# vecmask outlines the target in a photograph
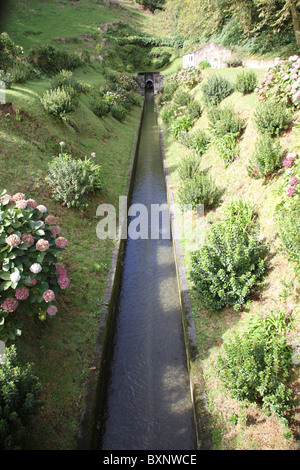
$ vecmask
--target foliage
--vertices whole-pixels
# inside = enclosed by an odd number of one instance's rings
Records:
[[[26,200],[24,194],[20,193],[10,196],[4,190],[0,199],[0,262],[1,266],[0,275],[2,282],[0,286],[1,295],[0,316],[0,336],[3,341],[7,339],[14,339],[15,335],[19,333],[23,323],[18,317],[24,313],[37,316],[43,321],[46,317],[46,313],[54,314],[55,306],[55,294],[62,291],[60,275],[55,264],[59,261],[60,254],[67,242],[63,237],[57,237],[61,230],[56,224],[55,218],[49,215],[46,207],[31,199]],[[64,270],[64,278],[68,279]],[[66,284],[63,288],[69,287]]]
[[[232,397],[240,401],[245,400],[249,402],[258,404],[267,415],[273,414],[287,424],[286,415],[295,404],[291,398],[291,390],[284,385],[288,378],[291,368],[291,349],[286,343],[285,337],[279,329],[268,326],[278,324],[278,316],[271,311],[265,319],[257,318],[254,326],[250,323],[244,334],[239,335],[235,334],[234,339],[224,344],[224,354],[218,355],[217,364],[217,372],[219,377]]]
[[[200,168],[200,160],[198,156],[194,154],[189,154],[186,156],[182,157],[179,163],[178,168],[178,173],[180,178],[184,181],[192,178],[199,172]]]
[[[178,88],[175,93],[173,99],[174,104],[178,106],[178,107],[183,106],[187,106],[191,101],[191,96],[189,92],[181,88]]]
[[[216,148],[217,148],[220,157],[223,161],[225,169],[232,163],[237,156],[239,151],[238,146],[237,139],[239,134],[228,133],[224,135],[215,139]]]
[[[247,166],[248,174],[252,177],[256,179],[265,178],[272,174],[276,170],[281,167],[282,162],[283,158],[283,152],[280,144],[278,138],[274,141],[271,136],[266,134],[259,137],[255,144],[255,148],[253,153],[250,158]]]
[[[39,379],[35,376],[32,364],[27,364],[23,366],[18,365],[17,356],[15,345],[5,349],[4,361],[0,363],[0,450],[20,450],[26,433],[27,426],[30,424],[40,405],[39,399],[41,390]]]
[[[254,205],[248,201],[240,197],[236,197],[230,201],[225,204],[223,209],[222,218],[225,224],[229,225],[238,224],[241,228],[250,233],[252,232],[255,227],[257,219],[257,213]]]
[[[295,55],[286,60],[278,58],[275,59],[273,66],[269,68],[268,72],[266,72],[264,77],[260,81],[259,85],[256,89],[259,99],[262,100],[271,98],[280,101],[289,106],[300,107],[300,58],[296,55]]]
[[[190,115],[186,115],[181,108],[176,116],[176,117],[171,126],[171,131],[175,138],[177,139],[182,132],[186,132],[190,130],[192,127],[194,122]]]
[[[229,219],[221,220],[213,225],[207,233],[207,239],[205,244],[192,254],[190,277],[202,303],[210,310],[219,310],[232,305],[237,311],[241,308],[265,272],[265,264],[266,248],[259,238],[259,228],[255,227],[251,232],[246,230],[238,218],[233,220]]]
[[[196,129],[187,133],[183,133],[179,136],[179,140],[182,145],[184,145],[194,152],[197,156],[201,156],[207,149],[210,142],[210,140],[206,132],[201,129]]]
[[[286,129],[290,126],[292,118],[292,112],[288,109],[284,103],[273,100],[268,100],[260,103],[257,107],[254,113],[254,120],[256,125],[259,132],[273,136],[279,135],[281,131]]]
[[[69,87],[73,88],[76,93],[80,93],[83,91],[83,87],[81,83],[73,77],[73,75],[72,71],[65,70],[61,70],[60,74],[55,75],[53,79],[51,81],[51,90],[59,88]]]
[[[75,109],[78,103],[78,100],[73,88],[69,86],[59,87],[55,89],[46,91],[41,98],[41,102],[46,112],[57,117],[64,118],[65,114],[69,113]]]
[[[239,136],[244,126],[244,122],[242,118],[238,115],[232,106],[225,106],[223,107],[214,107],[208,111],[209,126],[214,136],[219,138],[224,136],[227,134],[233,134]]]
[[[108,102],[105,99],[98,96],[97,96],[92,100],[91,104],[91,108],[95,115],[99,117],[102,117],[107,115],[110,111],[110,106]]]
[[[194,120],[196,120],[200,118],[203,112],[203,109],[201,105],[198,101],[194,100],[190,100],[192,101],[187,105],[187,111],[190,117]]]
[[[164,88],[171,84],[176,89],[180,87],[184,87],[190,90],[196,87],[202,80],[202,74],[201,70],[193,67],[189,67],[173,74],[165,79]]]
[[[248,70],[250,71],[244,71],[244,70],[238,74],[236,80],[235,85],[235,89],[239,92],[243,93],[244,94],[250,93],[254,91],[257,85],[257,76],[254,71]]]
[[[220,196],[220,192],[216,186],[215,181],[204,172],[198,172],[192,177],[183,181],[182,182],[178,190],[178,196],[179,202],[182,207],[185,205],[190,205],[194,209],[198,205],[204,205],[205,210],[209,210],[216,206],[219,202]]]
[[[40,72],[32,67],[32,66],[23,62],[16,62],[13,67],[10,71],[12,76],[12,81],[15,83],[24,83],[29,80],[32,79],[40,77]]]
[[[15,61],[20,59],[23,53],[23,48],[15,44],[6,32],[2,32],[0,35],[0,67],[5,73],[9,67],[12,67]]]
[[[59,50],[50,45],[42,44],[40,45],[35,45],[28,51],[27,58],[28,62],[35,67],[39,68],[44,72],[48,74],[58,73],[61,69],[71,70],[79,66],[83,63],[78,55]]]
[[[126,115],[126,109],[121,105],[116,104],[111,107],[111,113],[114,118],[121,122],[122,121],[125,119]]]
[[[4,83],[5,84],[5,88],[8,89],[10,88],[13,82],[13,77],[11,73],[9,72],[5,72],[2,70],[0,70],[0,81]]]
[[[137,3],[142,5],[153,13],[156,9],[162,9],[165,2],[165,0],[136,0]]]
[[[68,208],[75,207],[87,207],[88,204],[87,199],[88,194],[103,189],[104,185],[101,167],[95,163],[90,159],[85,158],[85,160],[75,159],[64,153],[63,156],[53,158],[49,165],[49,172],[47,178],[48,183],[52,189],[52,196],[57,201],[65,203]]]
[[[209,77],[208,78],[201,88],[204,102],[208,106],[216,105],[233,92],[233,86],[228,80],[216,74]]]
[[[288,153],[283,163],[284,173],[283,183],[280,189],[281,202],[276,206],[276,218],[279,229],[279,233],[282,249],[292,263],[294,263],[295,270],[298,276],[300,275],[300,216],[300,203],[299,205],[300,197],[299,185],[300,179],[300,159],[298,154],[294,151]]]

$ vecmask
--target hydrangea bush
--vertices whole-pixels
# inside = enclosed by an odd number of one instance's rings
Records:
[[[191,90],[192,89],[199,84],[202,80],[202,75],[201,70],[193,67],[189,67],[173,74],[170,77],[166,78],[165,82],[166,84],[171,83],[176,83],[178,89],[180,87],[185,87]]]
[[[300,104],[300,57],[295,55],[286,60],[278,58],[275,59],[273,66],[269,68],[264,77],[260,81],[259,85],[255,90],[258,94],[259,101],[271,97],[284,102],[285,104],[299,108]]]
[[[23,323],[22,318],[24,314],[33,315],[42,320],[57,314],[56,299],[57,294],[68,288],[70,283],[66,270],[59,262],[61,253],[68,243],[67,239],[61,236],[61,228],[57,225],[55,217],[49,214],[45,206],[37,203],[34,199],[26,199],[24,193],[17,193],[11,197],[4,191],[0,196],[0,339],[4,341],[8,339],[14,339],[16,335],[20,334]]]

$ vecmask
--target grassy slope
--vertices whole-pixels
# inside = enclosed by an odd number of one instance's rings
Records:
[[[96,210],[100,203],[118,204],[118,197],[125,192],[129,167],[141,109],[135,106],[122,124],[110,116],[99,120],[90,110],[88,93],[81,95],[79,107],[70,114],[67,122],[60,122],[47,115],[40,104],[40,97],[49,86],[49,79],[43,79],[13,86],[6,94],[7,105],[0,112],[0,186],[12,194],[20,191],[46,205],[51,213],[57,217],[62,233],[69,241],[63,260],[71,279],[71,287],[58,299],[59,314],[43,323],[27,318],[23,334],[16,342],[20,360],[34,362],[43,388],[43,407],[29,432],[28,449],[73,449],[81,411],[84,403],[85,385],[97,330],[102,301],[114,243],[100,240],[96,236],[97,217]],[[43,3],[31,0],[17,5],[18,14],[13,10],[7,17],[7,30],[16,41],[27,49],[34,42],[50,40],[59,35],[65,36],[96,30],[99,25],[128,15],[125,11],[99,6],[96,2],[82,1],[79,5],[60,2]],[[66,144],[65,151],[76,157],[90,156],[92,152],[96,152],[96,162],[101,164],[106,183],[106,190],[91,197],[88,210],[67,209],[51,199],[51,192],[45,181],[48,163],[60,150],[59,143],[62,139]],[[103,72],[100,65],[75,70],[74,76],[89,86],[104,84]],[[28,31],[42,31],[39,35],[28,34]]]
[[[201,157],[201,167],[208,169],[210,174],[215,178],[218,185],[226,190],[222,203],[239,195],[256,204],[258,210],[262,236],[271,247],[271,265],[261,296],[252,299],[251,303],[243,312],[238,314],[229,308],[221,312],[208,312],[200,304],[190,285],[200,358],[194,364],[194,376],[197,383],[199,367],[203,369],[209,408],[212,417],[214,444],[216,449],[287,449],[297,444],[296,440],[287,441],[283,437],[282,428],[276,420],[267,417],[252,407],[245,409],[237,402],[229,398],[215,375],[214,362],[222,344],[233,332],[242,327],[250,316],[257,311],[263,314],[272,309],[277,310],[294,311],[294,329],[292,334],[296,339],[300,334],[300,312],[296,288],[297,284],[293,284],[285,291],[283,283],[291,280],[291,270],[286,259],[278,250],[278,242],[273,215],[278,198],[277,191],[281,181],[280,170],[267,184],[260,180],[254,180],[249,177],[246,169],[247,161],[253,151],[257,133],[252,117],[258,102],[255,94],[245,95],[235,92],[223,101],[221,105],[231,103],[246,120],[247,127],[240,140],[240,155],[226,170],[213,146]],[[179,182],[177,167],[179,160],[188,150],[175,141],[165,132],[165,140],[167,161],[170,169],[172,185],[175,197]],[[281,143],[284,148],[292,149],[299,144],[299,132],[295,128],[281,136]],[[239,69],[223,69],[217,72],[234,82]],[[188,274],[190,258],[190,248],[185,240],[181,240]],[[205,111],[194,127],[208,129],[208,119]],[[292,383],[296,396],[299,389],[299,371],[295,368]],[[217,220],[222,209],[222,204],[218,209],[207,214],[207,221]],[[238,423],[235,427],[229,420],[234,411],[238,416]],[[191,93],[201,101],[200,84]],[[206,69],[205,76],[216,72],[211,69]],[[258,77],[263,74],[264,70],[256,70]],[[295,415],[296,423],[300,416],[296,411]]]

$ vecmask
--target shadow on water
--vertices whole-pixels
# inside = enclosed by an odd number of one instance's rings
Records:
[[[196,435],[187,364],[172,242],[161,238],[156,240],[127,239],[121,287],[119,297],[119,308],[114,341],[114,353],[111,366],[110,379],[107,392],[106,408],[99,449],[120,450],[196,450]],[[139,203],[147,206],[150,214],[150,204],[166,204],[167,200],[157,123],[154,108],[153,91],[146,91],[144,116],[131,204]]]

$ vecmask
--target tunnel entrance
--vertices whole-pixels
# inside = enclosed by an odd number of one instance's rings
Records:
[[[145,94],[145,91],[151,89],[156,93],[160,91],[163,87],[164,77],[160,72],[141,72],[135,77],[134,78],[138,84],[139,86],[139,91],[141,94]]]

